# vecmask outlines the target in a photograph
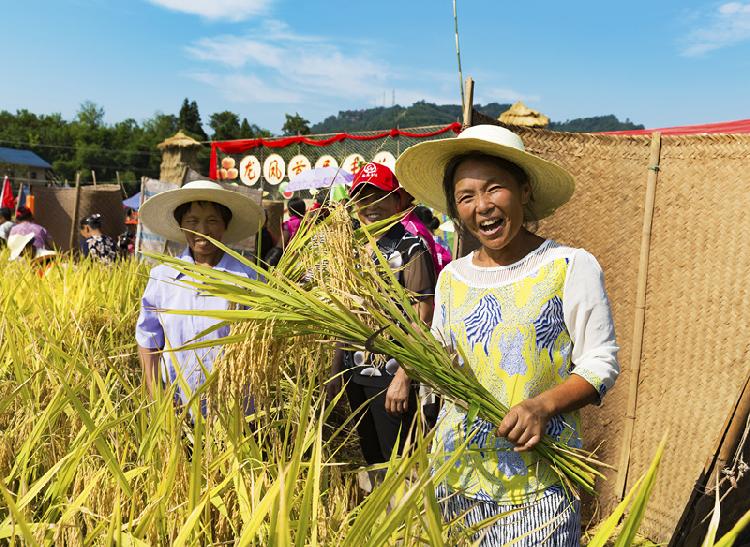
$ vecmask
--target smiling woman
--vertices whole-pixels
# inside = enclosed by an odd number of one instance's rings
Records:
[[[166,265],[159,265],[151,270],[149,282],[143,294],[136,332],[145,386],[152,398],[159,385],[156,379],[160,369],[162,382],[166,384],[177,383],[174,402],[186,404],[192,392],[202,385],[220,351],[216,346],[195,350],[178,350],[190,342],[218,339],[229,334],[229,327],[223,327],[199,338],[199,334],[214,326],[218,322],[207,317],[161,313],[164,309],[183,310],[218,310],[227,308],[227,302],[220,298],[201,295],[197,290],[177,281],[191,281],[176,270]],[[263,209],[248,197],[222,188],[219,184],[208,181],[197,181],[186,184],[183,188],[158,194],[146,201],[141,209],[140,216],[145,225],[167,239],[186,242],[187,246],[180,255],[181,260],[244,276],[253,279],[257,277],[256,272],[222,251],[204,236],[226,243],[233,243],[256,234],[264,220]],[[162,350],[173,348],[177,351],[162,353]]]
[[[579,408],[600,400],[619,374],[614,330],[601,269],[595,258],[584,250],[565,246],[527,231],[524,222],[548,217],[573,194],[574,180],[564,169],[526,152],[518,135],[497,126],[475,126],[452,139],[422,143],[405,151],[395,167],[405,189],[419,200],[448,213],[481,243],[479,250],[450,263],[440,274],[435,292],[435,312],[431,327],[436,338],[462,357],[459,366],[468,366],[485,389],[510,410],[499,425],[478,418],[470,425],[465,411],[451,403],[441,409],[433,448],[438,458],[448,457],[474,431],[468,450],[438,488],[446,520],[463,519],[468,527],[504,513],[513,513],[483,531],[482,546],[506,544],[576,546],[580,541],[580,502],[567,491],[550,467],[531,450],[545,434],[572,447],[582,447]]]

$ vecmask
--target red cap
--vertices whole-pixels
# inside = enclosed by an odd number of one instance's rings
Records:
[[[373,162],[369,162],[362,167],[354,178],[348,194],[352,195],[360,189],[362,185],[367,184],[373,185],[377,188],[386,192],[391,192],[399,190],[400,186],[397,178],[390,168],[382,164]]]

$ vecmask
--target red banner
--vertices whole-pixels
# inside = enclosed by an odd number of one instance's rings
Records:
[[[240,154],[258,147],[281,148],[296,144],[304,144],[317,147],[322,147],[348,139],[360,141],[368,141],[391,137],[403,136],[413,138],[431,137],[452,131],[457,134],[461,129],[461,123],[456,122],[434,131],[421,133],[405,131],[396,128],[373,135],[360,135],[345,133],[339,133],[328,138],[316,140],[305,136],[294,136],[272,139],[264,138],[224,141],[215,141],[211,143],[210,169],[209,176],[216,180],[218,166],[217,157],[217,151],[229,154]]]

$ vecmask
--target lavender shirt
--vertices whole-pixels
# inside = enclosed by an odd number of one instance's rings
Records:
[[[192,342],[217,339],[228,335],[229,327],[224,327],[196,340],[197,334],[220,322],[207,317],[178,315],[156,311],[168,309],[179,310],[227,310],[227,301],[217,297],[202,295],[195,289],[181,284],[188,277],[167,265],[158,265],[151,270],[149,281],[142,297],[140,314],[136,325],[136,339],[139,346],[149,349],[162,349],[166,347],[177,348]],[[161,358],[161,371],[163,380],[169,384],[178,380],[178,368],[191,391],[201,386],[206,378],[200,364],[209,372],[220,351],[219,345],[208,348],[184,351],[165,352]],[[255,279],[259,276],[254,270],[242,264],[228,254],[224,254],[215,269]],[[187,247],[178,258],[190,263],[195,263]],[[183,403],[187,403],[189,397],[178,384],[177,393]]]
[[[23,221],[14,225],[10,230],[9,235],[26,235],[30,233],[34,233],[33,245],[35,249],[47,249],[51,248],[51,240],[46,229],[40,225],[30,221]]]

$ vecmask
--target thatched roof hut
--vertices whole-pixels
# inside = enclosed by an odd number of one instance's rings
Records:
[[[550,121],[548,117],[539,112],[528,107],[523,102],[519,101],[510,106],[512,107],[501,114],[498,119],[502,124],[511,126],[534,127],[543,128],[548,126]]]

